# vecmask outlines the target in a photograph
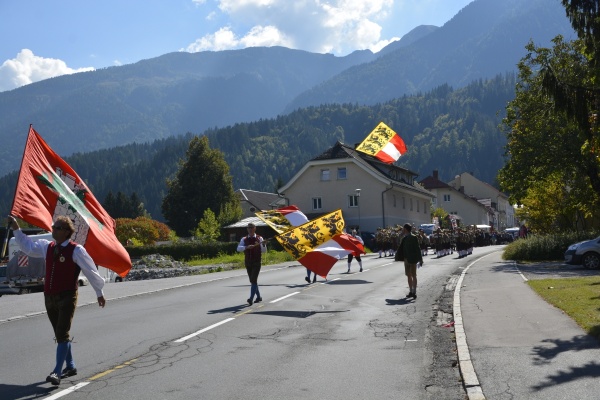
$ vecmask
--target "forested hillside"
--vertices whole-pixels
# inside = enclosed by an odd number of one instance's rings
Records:
[[[372,106],[364,106],[353,104],[329,105],[305,108],[283,116],[206,131],[211,146],[222,151],[233,175],[234,187],[263,191],[274,192],[279,182],[286,182],[308,161],[339,141],[352,145],[362,140],[382,120],[399,133],[407,143],[408,151],[397,164],[420,174],[420,179],[430,175],[434,169],[439,170],[441,180],[450,180],[457,174],[468,171],[480,179],[493,184],[498,170],[504,164],[503,154],[506,137],[498,128],[505,106],[514,96],[515,76],[510,74],[487,81],[479,80],[457,91],[445,84],[423,95],[408,96]],[[100,201],[104,200],[109,191],[129,194],[136,192],[154,219],[163,220],[159,206],[166,191],[166,178],[174,174],[192,136],[188,134],[143,144],[134,144],[72,156],[65,158],[87,183]],[[13,189],[0,193],[0,207],[8,213],[12,201]],[[3,187],[14,188],[17,174],[13,173],[0,179]],[[52,147],[54,140],[47,140]]]
[[[526,53],[525,47],[530,40],[541,46],[551,46],[551,39],[560,34],[568,38],[576,36],[565,15],[565,10],[558,1],[538,0],[476,0],[465,7],[443,26],[420,38],[409,45],[400,47],[394,43],[387,46],[395,51],[386,48],[379,52],[380,57],[370,62],[352,67],[303,93],[287,106],[288,111],[316,104],[354,102],[361,104],[375,104],[407,94],[414,94],[431,90],[444,82],[456,88],[465,86],[477,78],[489,79],[498,74],[516,71],[516,65]]]

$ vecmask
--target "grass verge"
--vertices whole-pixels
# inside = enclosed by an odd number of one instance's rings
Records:
[[[199,258],[186,262],[187,265],[192,266],[199,266],[214,265],[227,266],[232,269],[243,268],[244,266],[244,253],[237,253],[232,255],[220,255],[214,258],[204,258],[206,259]],[[289,253],[285,252],[269,250],[266,254],[263,254],[262,261],[262,265],[268,265],[291,261],[295,261],[294,260]]]
[[[529,286],[549,303],[562,310],[568,315],[589,334],[600,340],[600,276],[592,276],[594,277],[570,278],[532,280],[528,281]]]

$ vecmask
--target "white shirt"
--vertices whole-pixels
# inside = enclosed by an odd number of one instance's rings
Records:
[[[243,238],[242,238],[237,248],[238,253],[239,252],[243,252],[246,248],[246,246],[244,242],[245,237]],[[266,244],[264,242],[262,237],[260,237],[260,241],[261,247],[260,245],[261,251],[261,253],[265,253],[267,251]],[[249,234],[248,237],[255,237],[256,235],[257,234],[250,236]]]
[[[73,253],[73,261],[77,264],[96,292],[97,297],[103,297],[103,287],[105,282],[98,272],[96,265],[83,246],[77,244]],[[47,253],[47,249],[51,241],[44,239],[39,239],[34,241],[25,234],[20,229],[13,232],[17,244],[22,252],[29,256],[36,258],[45,258]],[[64,248],[69,242],[68,239],[59,245]]]

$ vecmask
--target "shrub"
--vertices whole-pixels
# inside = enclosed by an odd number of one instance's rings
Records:
[[[563,260],[565,252],[570,245],[582,241],[592,239],[599,236],[600,232],[596,231],[589,231],[585,232],[573,232],[557,233],[542,235],[531,235],[524,239],[518,239],[506,246],[502,257],[506,260],[527,261],[540,261]]]

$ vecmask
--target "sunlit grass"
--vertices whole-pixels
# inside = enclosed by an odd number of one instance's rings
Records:
[[[537,293],[549,303],[562,310],[568,315],[589,334],[600,339],[600,276],[595,276],[591,277],[531,280],[527,282]]]
[[[227,255],[223,254],[213,258],[197,258],[186,262],[187,265],[192,266],[217,265],[225,266],[231,269],[244,268],[244,253],[237,253],[232,255]],[[263,254],[262,261],[262,265],[268,265],[291,261],[294,260],[289,253],[270,250],[265,254]]]

